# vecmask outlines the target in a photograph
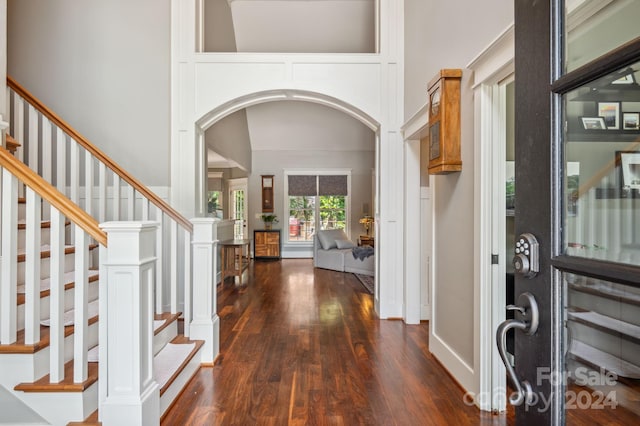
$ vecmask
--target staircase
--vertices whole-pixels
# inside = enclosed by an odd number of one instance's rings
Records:
[[[226,239],[233,225],[211,219],[194,219],[192,224],[86,140],[17,83],[8,78],[11,124],[6,149],[0,147],[1,182],[0,345],[0,424],[64,425],[85,420],[105,424],[156,424],[201,364],[212,364],[218,351],[218,320],[215,309],[216,243],[218,233]]]

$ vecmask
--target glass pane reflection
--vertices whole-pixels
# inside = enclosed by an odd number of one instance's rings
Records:
[[[565,176],[563,193],[564,207],[564,244],[565,254],[608,261],[640,265],[640,90],[639,79],[640,63],[636,63],[564,95],[565,136],[564,141]]]
[[[566,50],[565,71],[569,72],[577,68],[619,46],[640,36],[640,26],[637,22],[640,18],[640,1],[634,0],[565,0],[565,7],[566,21],[565,30]]]
[[[640,289],[566,273],[563,277],[564,290],[565,348],[565,370],[562,376],[565,387],[565,404],[568,424],[640,424],[640,370]]]

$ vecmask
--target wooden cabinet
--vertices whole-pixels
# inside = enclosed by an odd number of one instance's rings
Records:
[[[429,127],[428,136],[421,141],[422,149],[426,149],[428,153],[428,174],[446,174],[461,171],[462,167],[460,143],[460,86],[462,71],[458,69],[443,69],[438,74],[429,84]]]
[[[281,255],[281,237],[280,230],[254,230],[254,259],[280,259]]]

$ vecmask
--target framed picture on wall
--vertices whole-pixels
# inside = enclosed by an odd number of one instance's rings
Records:
[[[622,121],[623,125],[623,130],[640,130],[640,112],[624,112]]]
[[[615,130],[620,128],[620,102],[598,102],[598,116],[603,118],[607,129]]]
[[[606,130],[607,128],[605,121],[603,117],[581,117],[582,125],[585,130]]]

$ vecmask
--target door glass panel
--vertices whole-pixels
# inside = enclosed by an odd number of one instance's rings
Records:
[[[575,69],[619,46],[640,36],[640,26],[638,22],[640,15],[640,1],[634,0],[565,0],[565,6],[566,22],[565,26],[566,56],[565,68],[567,72]]]
[[[564,209],[564,253],[570,255],[636,265],[640,264],[640,88],[638,84],[640,62],[619,70],[564,95],[565,120],[564,155],[565,166],[563,195]]]
[[[565,388],[565,404],[568,424],[640,424],[640,332],[640,289],[632,287],[573,274],[565,273],[563,277],[564,297],[564,313],[565,371],[563,377]],[[539,380],[552,380],[545,371],[539,371]]]

